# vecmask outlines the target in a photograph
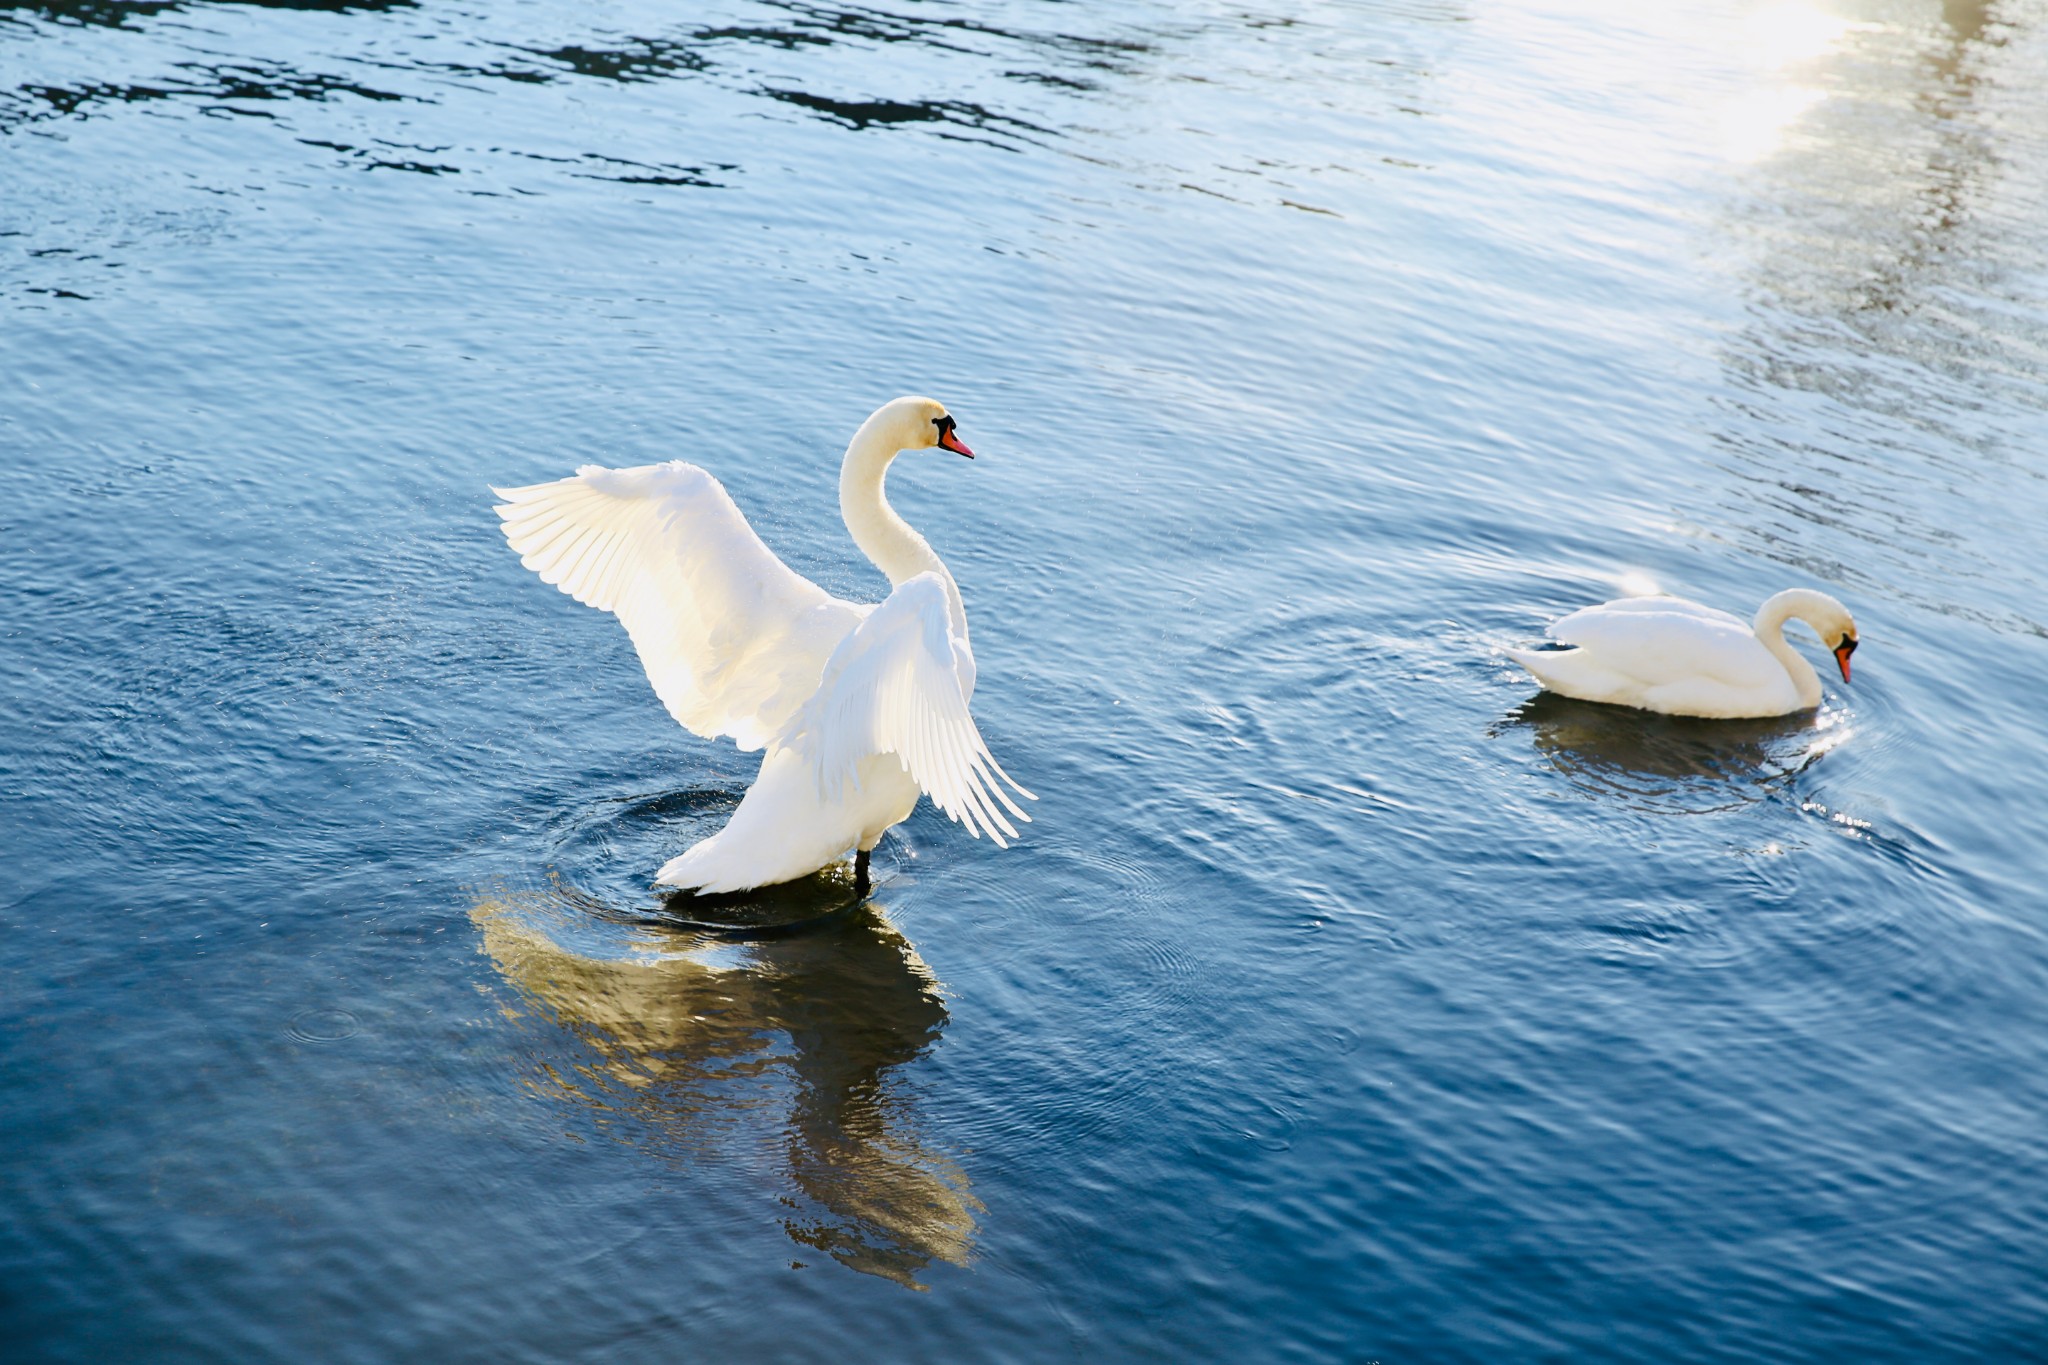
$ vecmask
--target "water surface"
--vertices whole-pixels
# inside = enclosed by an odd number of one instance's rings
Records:
[[[0,9],[0,822],[12,875],[0,904],[0,1332],[31,1360],[1968,1360],[2045,1354],[2048,744],[2037,721],[2048,601],[2048,12],[2028,0],[1805,3],[802,4],[164,3]],[[534,581],[499,541],[486,487],[680,456],[712,468],[785,560],[842,596],[881,595],[836,519],[836,454],[869,408],[902,391],[942,397],[981,459],[906,458],[891,493],[955,569],[974,622],[983,733],[1039,802],[1023,843],[1001,852],[923,809],[880,848],[870,903],[829,878],[789,894],[826,916],[809,931],[743,937],[695,928],[649,891],[651,869],[725,818],[754,763],[672,725],[615,624]],[[1816,716],[1718,726],[1541,699],[1497,652],[1572,606],[1654,586],[1741,612],[1797,583],[1849,602],[1865,645]]]

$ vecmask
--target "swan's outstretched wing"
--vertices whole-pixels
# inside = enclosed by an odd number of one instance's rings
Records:
[[[1732,616],[1685,602],[1686,610],[1661,611],[1634,603],[1652,603],[1667,599],[1643,598],[1577,611],[1555,623],[1549,633],[1563,643],[1583,649],[1605,669],[1650,688],[1699,679],[1713,679],[1737,688],[1767,688],[1783,685],[1784,669],[1759,643],[1750,628]]]
[[[759,748],[783,731],[812,691],[833,648],[860,619],[858,611],[789,569],[761,541],[719,482],[697,466],[678,461],[618,470],[586,465],[573,477],[523,488],[497,489],[504,534],[525,565],[581,602],[617,615],[632,639],[655,692],[678,723],[706,738],[729,734],[743,750]]]
[[[858,766],[872,755],[893,755],[938,807],[978,837],[984,829],[999,846],[1017,835],[1004,810],[1022,822],[1029,819],[1001,788],[1004,782],[1028,799],[1035,799],[996,764],[968,711],[974,669],[966,640],[953,633],[945,585],[936,573],[924,573],[903,582],[833,651],[815,695],[805,704],[784,740],[814,766],[822,796],[834,801],[847,781],[858,783]]]

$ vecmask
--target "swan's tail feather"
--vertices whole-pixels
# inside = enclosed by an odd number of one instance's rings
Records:
[[[766,883],[758,871],[751,873],[734,864],[741,861],[730,856],[731,850],[721,845],[718,835],[712,835],[665,863],[655,874],[657,885],[671,886],[703,893],[720,893],[750,890]]]
[[[1502,651],[1547,690],[1571,696],[1573,689],[1572,678],[1575,664],[1579,662],[1583,651],[1577,649],[1555,650],[1541,650],[1507,648]]]
[[[1532,675],[1545,690],[1564,696],[1588,701],[1607,701],[1627,705],[1639,705],[1640,686],[1633,680],[1606,666],[1597,655],[1584,648],[1544,650],[1504,649],[1504,653]]]

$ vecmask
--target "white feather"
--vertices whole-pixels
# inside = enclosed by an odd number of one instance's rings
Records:
[[[859,620],[859,609],[833,598],[783,564],[759,539],[719,482],[700,467],[679,461],[624,469],[585,466],[572,478],[530,487],[494,490],[506,501],[496,509],[508,541],[527,567],[580,602],[616,614],[629,633],[656,694],[677,722],[706,739],[730,735],[742,750],[759,749],[783,729],[810,693],[833,646]]]
[[[858,783],[858,764],[872,754],[892,754],[934,803],[977,835],[984,828],[999,846],[1018,834],[1003,812],[1027,823],[1029,819],[1001,788],[1004,781],[1028,799],[1034,799],[996,764],[969,713],[973,674],[969,642],[953,633],[945,584],[937,574],[926,572],[903,583],[839,644],[825,668],[821,683],[783,740],[810,762],[821,793],[836,800],[848,782]]]
[[[909,813],[920,790],[977,837],[985,829],[999,846],[1017,834],[1006,815],[1028,820],[1000,785],[1031,797],[996,764],[968,712],[976,675],[956,586],[929,546],[888,508],[881,484],[899,450],[934,445],[944,408],[929,399],[905,398],[879,408],[848,446],[841,477],[841,506],[858,543],[897,585],[886,601],[872,608],[836,599],[783,564],[763,543],[716,478],[685,461],[616,470],[587,465],[569,479],[498,492],[504,533],[524,565],[580,602],[616,615],[625,626],[656,694],[677,722],[706,739],[729,735],[742,750],[766,749],[760,774],[725,828],[662,867],[657,880],[707,890],[738,890],[803,876],[856,848],[864,851]]]
[[[1790,619],[1806,620],[1829,644],[1855,637],[1854,622],[1839,601],[1813,590],[1793,589],[1775,595],[1760,608],[1753,626],[1727,613],[1683,599],[1661,596],[1622,599],[1575,611],[1553,623],[1548,633],[1571,648],[1555,651],[1505,650],[1547,689],[1567,696],[1671,714],[1715,718],[1775,716],[1813,707],[1821,700],[1822,686],[1813,668],[1783,639],[1782,626]]]

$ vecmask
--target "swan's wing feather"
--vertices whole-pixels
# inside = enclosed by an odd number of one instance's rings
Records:
[[[1602,620],[1618,614],[1631,616],[1642,613],[1685,616],[1732,625],[1746,632],[1750,629],[1748,624],[1727,612],[1686,599],[1665,595],[1648,595],[1620,599],[1580,609],[1554,622],[1549,631],[1552,637],[1566,643],[1580,643],[1569,637],[1578,623]]]
[[[571,478],[520,488],[496,489],[504,534],[524,565],[580,602],[617,615],[631,637],[654,690],[675,720],[701,736],[731,735],[743,750],[758,748],[781,732],[814,688],[830,652],[859,614],[786,566],[763,543],[718,481],[699,467],[676,461],[624,469],[584,466]]]
[[[1583,649],[1603,667],[1649,688],[1710,677],[1736,688],[1766,688],[1782,683],[1784,670],[1742,622],[1721,612],[1710,616],[1684,611],[1661,612],[1635,608],[1611,613],[1592,608],[1563,619],[1551,633],[1562,642]]]
[[[1028,799],[1035,799],[1004,772],[991,755],[969,712],[972,666],[968,643],[953,632],[945,586],[933,572],[908,579],[843,639],[827,663],[817,692],[805,705],[784,740],[813,764],[822,796],[836,800],[845,783],[858,781],[858,765],[869,756],[891,753],[938,807],[977,836],[985,830],[1000,847],[1017,832],[1007,817],[1029,819],[1002,788],[1004,782]]]

